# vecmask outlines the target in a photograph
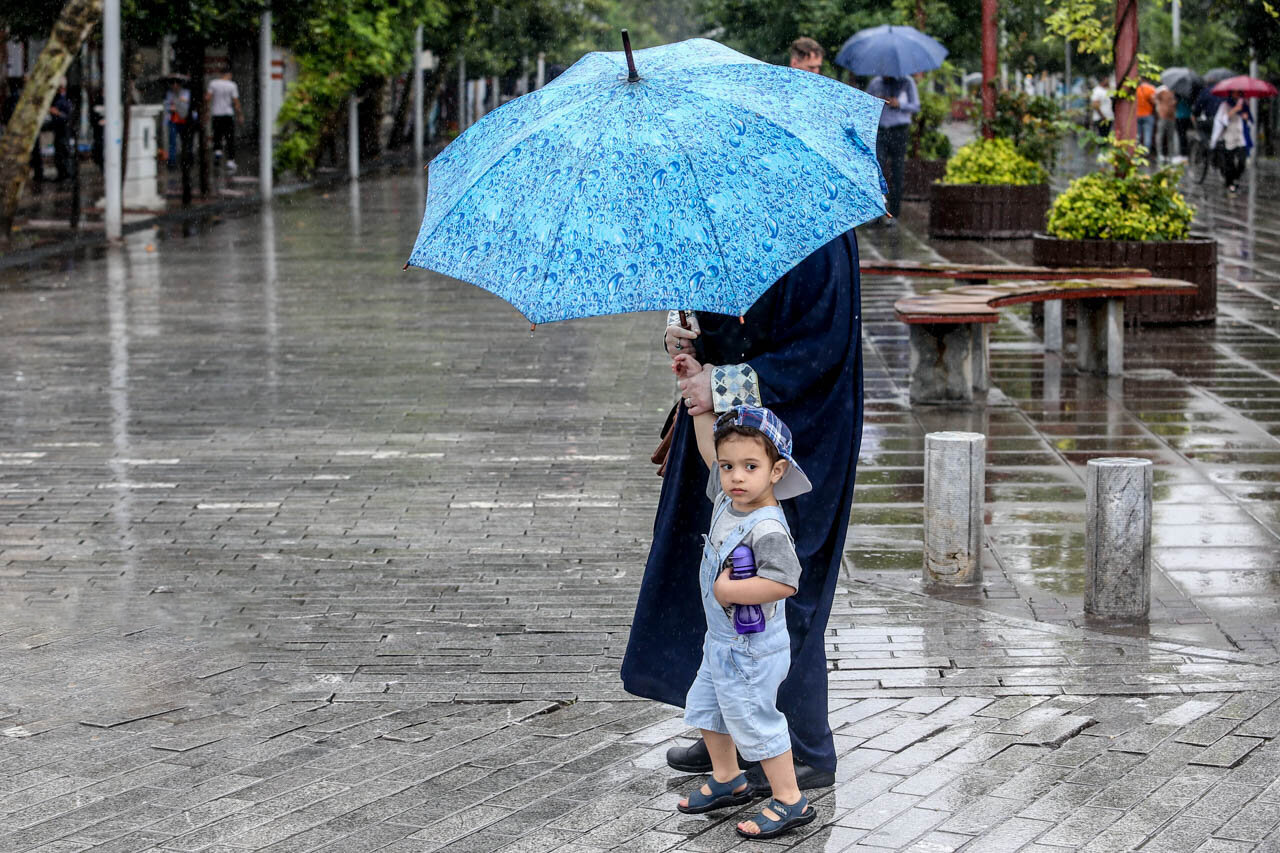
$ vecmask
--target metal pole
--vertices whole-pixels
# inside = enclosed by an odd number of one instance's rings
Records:
[[[273,121],[272,98],[272,14],[270,10],[262,12],[259,45],[259,96],[260,106],[259,129],[259,171],[260,193],[262,198],[269,201],[273,194]]]
[[[459,132],[464,131],[467,126],[468,115],[466,68],[465,56],[460,56],[458,68],[458,128]]]
[[[536,68],[535,89],[541,89],[545,84],[546,74],[545,53],[539,52],[536,59]]]
[[[982,0],[982,112],[984,121],[983,136],[991,139],[994,135],[989,124],[995,117],[996,94],[995,85],[997,58],[997,0]]]
[[[103,78],[105,121],[104,132],[105,232],[108,240],[119,240],[122,235],[122,138],[123,130],[121,88],[120,0],[103,0]]]
[[[1254,97],[1249,99],[1249,108],[1253,124],[1254,146],[1250,155],[1251,159],[1256,158],[1260,148],[1260,140],[1258,137],[1258,98]],[[1256,79],[1258,76],[1258,66],[1255,47],[1250,46],[1249,76]]]
[[[1064,39],[1065,72],[1063,94],[1063,101],[1064,107],[1069,106],[1070,97],[1072,89],[1072,70],[1071,66],[1072,54],[1071,44],[1069,39]]]
[[[359,143],[358,120],[358,98],[353,92],[349,100],[348,119],[348,132],[349,176],[351,180],[359,180]]]
[[[415,159],[421,161],[424,155],[425,129],[424,100],[424,71],[422,65],[424,30],[422,24],[415,27],[414,48],[413,83],[413,147]]]
[[[1180,0],[1172,0],[1172,47],[1175,55],[1179,52],[1181,36],[1180,32],[1181,26]]]

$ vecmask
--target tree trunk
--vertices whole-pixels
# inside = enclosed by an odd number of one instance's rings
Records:
[[[102,0],[67,0],[38,59],[23,89],[14,112],[0,141],[0,244],[7,244],[11,235],[12,225],[28,174],[30,154],[38,136],[43,119],[48,113],[59,82],[78,52],[81,44],[101,16]]]

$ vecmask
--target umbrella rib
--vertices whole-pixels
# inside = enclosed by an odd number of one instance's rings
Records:
[[[697,191],[697,196],[706,214],[707,220],[711,227],[711,231],[725,276],[729,277],[729,267],[713,216],[702,189],[693,160],[685,149],[677,130],[666,118],[664,114],[654,111],[656,115],[666,124],[673,137],[679,144],[679,153],[687,163]],[[686,91],[677,86],[668,84],[671,88]],[[643,92],[644,98],[651,101],[647,92]]]

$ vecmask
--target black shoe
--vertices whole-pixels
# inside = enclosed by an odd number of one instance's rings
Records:
[[[712,764],[704,740],[700,738],[690,746],[686,747],[675,746],[669,749],[666,756],[668,766],[678,771],[694,774],[704,774],[712,772]],[[739,753],[737,757],[740,766],[748,769],[759,766],[752,763],[746,762]]]
[[[834,773],[816,768],[795,760],[794,766],[798,787],[802,790],[808,790],[833,786],[835,781]],[[753,797],[772,797],[772,788],[761,766],[757,764],[746,770],[748,780]]]

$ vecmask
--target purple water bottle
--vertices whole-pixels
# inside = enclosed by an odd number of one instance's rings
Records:
[[[738,634],[750,634],[765,631],[765,619],[762,608],[758,605],[735,605],[733,617],[734,626]],[[730,554],[730,579],[740,580],[756,576],[756,568],[752,549],[745,545],[739,545]]]

